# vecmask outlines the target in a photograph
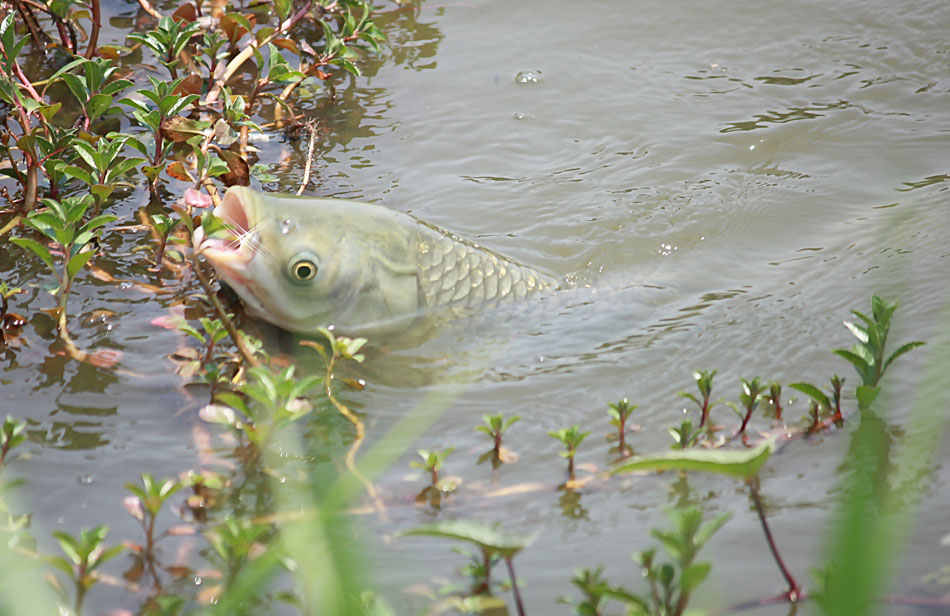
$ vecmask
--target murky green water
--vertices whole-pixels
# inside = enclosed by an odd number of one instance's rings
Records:
[[[735,514],[709,546],[714,572],[695,602],[710,609],[772,595],[783,588],[741,484],[711,477],[638,477],[567,493],[556,491],[565,469],[548,431],[577,423],[593,431],[577,458],[586,469],[608,465],[606,404],[625,396],[640,405],[633,445],[640,452],[666,449],[694,369],[719,369],[716,392],[736,400],[739,376],[822,383],[835,371],[857,382],[850,367],[828,350],[852,344],[841,323],[851,308],[866,309],[872,292],[901,300],[894,340],[931,339],[940,312],[950,300],[950,168],[950,5],[944,2],[655,3],[479,0],[428,4],[383,18],[391,46],[331,102],[322,91],[299,104],[317,114],[325,131],[312,193],[380,202],[414,214],[544,270],[591,284],[597,290],[455,325],[410,348],[370,350],[366,366],[352,371],[369,385],[344,397],[364,414],[371,442],[433,393],[449,398],[444,413],[414,447],[457,447],[445,470],[465,483],[438,511],[412,505],[423,480],[407,471],[410,452],[378,482],[388,506],[388,522],[365,516],[377,583],[400,613],[422,605],[402,588],[446,576],[462,559],[436,540],[383,541],[393,531],[434,519],[462,517],[504,521],[507,529],[541,534],[518,560],[529,614],[569,613],[554,600],[566,592],[574,568],[604,565],[611,579],[637,586],[629,555],[650,545],[649,528],[666,525],[663,509],[683,498],[701,503],[708,512]],[[34,515],[35,534],[108,522],[115,538],[137,537],[137,524],[122,509],[123,485],[144,472],[168,476],[215,461],[195,443],[209,428],[196,418],[206,392],[184,387],[168,358],[183,337],[150,324],[178,302],[179,286],[167,295],[150,295],[90,278],[75,286],[73,329],[81,345],[122,349],[121,371],[103,371],[50,354],[54,324],[37,309],[53,307],[52,298],[36,286],[13,307],[32,314],[24,348],[6,352],[0,380],[4,411],[30,419],[29,461],[18,467],[29,483],[18,493]],[[762,488],[785,559],[803,581],[821,558],[848,428],[788,446],[766,466]],[[928,476],[919,521],[893,591],[922,595],[922,577],[950,561],[939,539],[948,533],[946,451]],[[522,415],[507,441],[520,460],[497,471],[474,462],[489,442],[473,430],[486,412]],[[158,283],[147,267],[141,231],[108,235],[109,255],[97,263],[118,278]],[[886,381],[898,444],[927,350],[900,360]],[[293,191],[301,179],[306,143],[274,140],[259,145],[280,180],[264,189]],[[0,247],[0,277],[24,288],[43,281],[41,267],[5,242]],[[313,420],[316,455],[337,454],[350,434],[344,422]],[[120,591],[99,587],[87,600],[93,608],[137,607]],[[147,198],[138,191],[113,208],[130,223]],[[801,400],[786,411],[795,420],[807,411]],[[719,406],[715,418],[730,423],[731,410]],[[487,498],[493,490],[538,485]],[[134,6],[121,5],[122,19],[134,15]]]

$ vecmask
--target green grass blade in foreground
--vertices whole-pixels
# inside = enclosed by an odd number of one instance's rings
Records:
[[[861,411],[859,427],[853,433],[848,460],[850,471],[841,477],[841,487],[853,496],[844,498],[827,542],[829,568],[822,574],[827,587],[813,595],[825,613],[834,616],[852,616],[874,613],[874,600],[887,590],[887,580],[897,569],[906,537],[913,527],[915,512],[907,506],[919,498],[929,483],[934,469],[933,459],[947,424],[945,376],[950,360],[950,303],[944,309],[919,382],[903,439],[891,445],[886,420],[873,411]],[[875,405],[879,408],[897,404],[896,397],[888,396],[886,392]]]
[[[680,450],[659,454],[635,457],[613,467],[607,471],[610,475],[635,471],[684,470],[709,472],[741,478],[749,478],[757,474],[759,470],[775,449],[775,439],[768,439],[754,448],[746,450]]]
[[[371,555],[366,554],[356,520],[345,511],[364,496],[364,486],[352,472],[337,477],[312,476],[306,481],[281,481],[276,476],[271,484],[277,502],[274,519],[285,519],[278,524],[279,537],[265,555],[248,563],[239,574],[229,593],[222,595],[212,611],[221,614],[237,613],[260,591],[261,587],[280,573],[290,557],[306,614],[349,614],[386,613],[385,605],[367,605],[363,598],[365,591],[373,586]],[[418,438],[433,425],[471,385],[463,383],[438,388],[428,395],[396,424],[358,460],[358,469],[371,481],[399,460],[413,445]],[[300,427],[293,424],[285,428],[286,438],[281,439],[281,455],[294,459],[307,450]]]

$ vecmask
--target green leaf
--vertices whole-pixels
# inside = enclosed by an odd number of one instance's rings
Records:
[[[684,450],[646,456],[638,456],[628,460],[608,470],[609,475],[636,471],[663,470],[677,469],[709,472],[743,478],[752,478],[775,450],[775,439],[768,439],[753,449],[738,451],[710,450]]]
[[[396,537],[413,536],[422,536],[439,537],[472,543],[478,546],[490,555],[497,554],[505,559],[511,557],[530,545],[538,535],[520,536],[504,532],[495,527],[480,522],[464,520],[446,520],[395,533]]]
[[[915,348],[925,345],[927,342],[919,341],[915,341],[904,344],[893,353],[890,356],[885,362],[881,370],[882,374],[884,373],[892,362],[899,357]]]
[[[55,567],[64,573],[71,579],[74,574],[73,565],[63,557],[53,556],[43,559],[49,564]]]
[[[71,165],[64,166],[61,171],[67,177],[75,178],[91,186],[97,182],[88,171],[79,167],[75,167]]]
[[[695,549],[698,550],[732,517],[732,513],[725,513],[709,522],[697,531],[693,539]]]
[[[683,570],[680,576],[680,585],[682,593],[692,593],[708,576],[711,570],[711,564],[707,562],[701,563],[694,563]]]
[[[94,566],[97,566],[102,564],[124,551],[125,547],[124,545],[120,543],[109,548],[102,552],[97,559]]]
[[[868,330],[865,328],[850,322],[844,321],[843,324],[860,342],[865,344],[869,341],[869,337]]]
[[[10,242],[23,248],[31,251],[41,258],[51,271],[55,272],[56,269],[51,255],[48,249],[42,244],[30,238],[11,238]]]
[[[787,386],[802,393],[803,393],[819,403],[820,406],[826,409],[832,408],[830,400],[820,389],[813,385],[806,383],[791,383]]]
[[[94,255],[95,251],[90,250],[88,251],[79,253],[70,259],[67,265],[67,273],[70,278],[74,278],[76,274]]]
[[[842,349],[837,349],[832,352],[836,355],[845,359],[852,364],[865,384],[869,384],[873,379],[873,366],[868,364],[863,358],[850,351]]]
[[[113,99],[113,95],[98,93],[90,97],[86,110],[88,116],[91,121],[99,118],[111,106]]]
[[[67,86],[81,106],[85,107],[89,94],[83,81],[78,76],[67,73],[62,76],[63,81],[65,81]]]
[[[77,565],[83,561],[78,551],[78,546],[75,538],[69,534],[63,531],[53,531],[53,535],[59,543],[63,551],[72,562]],[[72,573],[70,566],[70,574]]]

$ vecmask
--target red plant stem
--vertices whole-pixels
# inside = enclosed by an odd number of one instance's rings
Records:
[[[747,427],[748,422],[750,421],[753,410],[752,409],[748,409],[744,417],[741,425],[739,430],[739,434],[744,434]]]
[[[776,563],[779,568],[789,587],[788,591],[785,594],[789,601],[795,602],[804,596],[800,587],[786,566],[779,552],[767,522],[764,510],[758,490],[758,475],[748,480],[751,496],[754,504],[768,544]]]
[[[525,614],[524,609],[519,590],[512,562],[512,557],[506,557],[505,560],[512,586],[512,590],[515,601],[517,612],[519,616],[524,616]]]
[[[33,99],[43,104],[43,98],[37,93],[32,84],[32,83],[23,72],[18,62],[14,59],[13,68],[17,78]]]
[[[92,26],[89,42],[85,56],[87,59],[91,59],[95,52],[97,47],[99,31],[101,27],[100,5],[99,0],[91,0]]]
[[[703,405],[701,411],[701,417],[700,428],[704,427],[708,417],[709,407],[709,402],[708,398],[704,398]]]

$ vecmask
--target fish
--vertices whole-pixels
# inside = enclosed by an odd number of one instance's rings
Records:
[[[325,328],[348,336],[384,335],[404,332],[434,314],[455,317],[483,306],[514,302],[560,287],[559,279],[410,215],[381,205],[343,199],[293,196],[232,186],[212,213],[230,227],[233,237],[207,237],[200,227],[194,234],[194,247],[213,267],[219,278],[237,293],[248,313],[288,331],[311,335]]]

